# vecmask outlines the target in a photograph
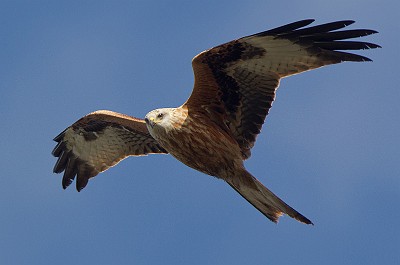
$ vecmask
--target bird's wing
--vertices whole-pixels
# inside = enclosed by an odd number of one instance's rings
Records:
[[[210,49],[201,53],[194,58],[192,62],[195,78],[194,88],[192,94],[184,105],[188,108],[189,112],[202,112],[232,135],[241,148],[244,160],[250,156],[250,151],[269,111],[275,98],[277,88],[281,78],[323,66],[348,61],[371,61],[366,57],[338,50],[353,50],[377,48],[377,44],[346,40],[353,38],[365,36],[378,32],[366,29],[336,31],[353,23],[355,21],[339,21],[316,26],[303,28],[315,20],[303,20],[270,30],[235,40]]]
[[[69,186],[77,175],[76,187],[78,191],[85,187],[89,179],[115,165],[120,161],[128,156],[140,156],[155,153],[168,153],[149,133],[143,120],[110,111],[96,111],[85,116],[67,128],[53,139],[58,143],[51,154],[58,158],[53,171],[56,173],[64,172],[62,183],[64,189]]]

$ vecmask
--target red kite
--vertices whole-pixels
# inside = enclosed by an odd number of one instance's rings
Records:
[[[286,214],[306,224],[313,224],[310,220],[289,206],[269,190],[244,168],[243,161],[250,157],[252,148],[275,98],[280,79],[292,75],[327,65],[348,61],[360,62],[372,60],[366,57],[342,51],[379,48],[377,44],[346,40],[353,38],[366,36],[377,32],[373,30],[362,29],[352,30],[339,30],[355,22],[353,21],[339,21],[311,27],[305,27],[315,21],[310,19],[297,22],[228,42],[200,53],[192,61],[195,79],[193,91],[189,99],[181,107],[157,109],[148,113],[144,120],[109,111],[96,111],[85,116],[66,129],[54,139],[58,143],[52,154],[59,159],[54,168],[55,174],[64,171],[62,184],[65,189],[77,175],[76,185],[78,192],[87,185],[89,179],[106,170],[128,156],[168,153],[189,167],[225,181],[244,198],[274,223],[282,214]]]

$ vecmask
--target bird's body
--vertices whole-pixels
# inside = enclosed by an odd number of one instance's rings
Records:
[[[207,127],[202,125],[208,121],[207,115],[199,114],[192,117],[188,115],[187,107],[173,108],[157,109],[147,114],[145,118],[150,134],[173,156],[186,165],[194,169],[204,173],[224,180],[254,206],[270,219],[276,222],[281,213],[285,213],[294,218],[304,223],[311,224],[312,222],[285,203],[263,185],[244,168],[242,152],[238,144],[235,140],[229,133],[222,129],[220,125],[213,123],[209,123]]]
[[[370,61],[366,57],[336,50],[344,50],[378,48],[377,44],[341,40],[369,35],[377,32],[370,30],[356,30],[334,31],[353,23],[353,21],[339,21],[301,29],[314,20],[304,20],[229,42],[205,51],[196,56],[192,62],[195,78],[194,89],[189,99],[180,107],[157,109],[149,112],[143,120],[108,111],[98,111],[87,115],[62,132],[55,139],[58,143],[52,153],[59,158],[54,168],[54,172],[59,173],[64,171],[63,185],[65,189],[77,175],[77,191],[85,187],[89,179],[106,170],[128,156],[136,156],[154,153],[168,153],[189,167],[204,173],[224,180],[245,199],[272,221],[277,222],[281,214],[286,214],[306,224],[312,224],[311,221],[289,206],[269,190],[244,168],[243,161],[250,157],[252,148],[275,98],[277,89],[281,78],[326,65],[349,61]]]

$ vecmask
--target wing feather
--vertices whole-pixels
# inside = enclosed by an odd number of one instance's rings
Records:
[[[250,156],[250,149],[252,148],[275,98],[280,79],[295,74],[327,65],[348,61],[370,61],[368,57],[341,51],[379,48],[380,46],[372,43],[355,41],[350,41],[346,39],[367,36],[378,32],[373,30],[363,29],[337,31],[355,22],[351,20],[338,21],[310,27],[303,28],[315,20],[309,19],[296,22],[235,40],[218,46],[203,52],[196,56],[192,62],[195,79],[193,92],[185,104],[190,112],[201,112],[230,134],[238,143],[241,148],[244,160]]]
[[[149,133],[143,120],[110,111],[97,111],[87,115],[76,122],[53,139],[58,142],[52,153],[58,159],[53,170],[56,173],[64,172],[62,183],[64,189],[70,185],[77,175],[76,188],[79,191],[87,185],[89,179],[115,165],[123,159],[129,156],[139,156],[156,153],[168,153]]]

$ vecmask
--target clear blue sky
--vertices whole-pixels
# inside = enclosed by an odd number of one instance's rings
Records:
[[[397,1],[264,1],[161,1],[0,1],[0,138],[0,264],[7,264],[309,264],[398,264],[400,257],[400,119],[400,80],[398,70],[400,31]],[[51,173],[56,159],[49,154],[54,146],[53,137],[82,116],[94,110],[107,109],[141,117],[154,108],[180,106],[190,94],[193,80],[191,58],[203,50],[230,40],[304,18],[314,18],[323,23],[342,19],[353,19],[358,22],[351,28],[372,28],[381,33],[364,39],[382,45],[383,49],[361,52],[373,59],[374,63],[349,63],[328,67],[283,80],[277,98],[246,167],[257,177],[288,203],[312,220],[316,226],[306,226],[284,216],[278,226],[270,222],[224,183],[188,168],[171,157],[161,155],[128,159],[90,181],[86,189],[79,193],[72,187],[64,191],[61,186],[61,176]]]

